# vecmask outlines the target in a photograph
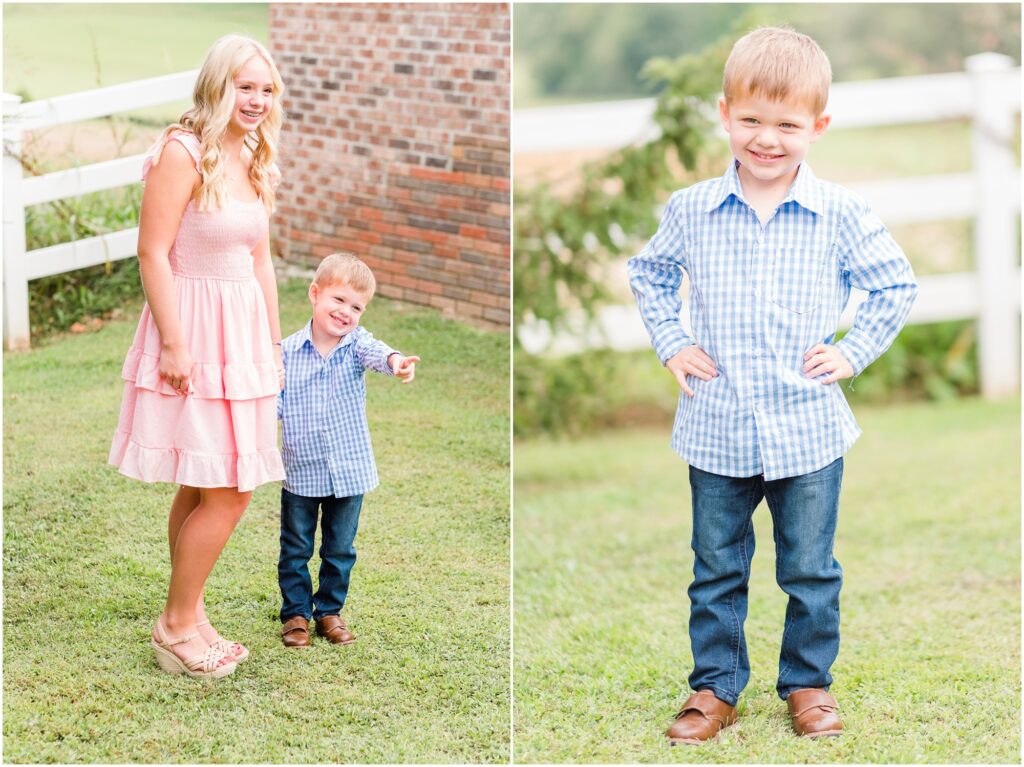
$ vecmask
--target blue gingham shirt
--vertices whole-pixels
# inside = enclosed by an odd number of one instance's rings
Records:
[[[286,472],[284,488],[295,494],[310,497],[347,497],[366,493],[378,486],[378,476],[372,450],[366,414],[365,369],[393,375],[387,358],[397,351],[377,339],[360,325],[341,338],[325,359],[313,345],[310,322],[282,341],[286,385],[278,396],[278,417],[282,422],[282,455]]]
[[[804,354],[817,343],[832,343],[852,286],[869,291],[848,333],[836,344],[858,374],[889,347],[906,320],[917,291],[915,276],[903,252],[861,197],[842,187],[817,179],[803,163],[787,195],[764,227],[745,199],[734,161],[722,177],[699,183],[671,195],[656,233],[642,252],[628,262],[630,284],[656,352],[663,363],[694,342],[714,360],[719,376],[707,382],[689,375],[693,398],[681,392],[673,429],[672,447],[692,466],[716,474],[737,477],[761,475],[767,480],[806,474],[828,465],[847,451],[861,433],[839,385],[804,377]],[[689,276],[692,338],[680,324],[682,272]]]

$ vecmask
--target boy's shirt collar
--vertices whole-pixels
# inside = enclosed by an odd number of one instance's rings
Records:
[[[818,180],[807,163],[803,162],[799,166],[797,175],[786,196],[778,205],[783,205],[791,200],[820,216],[824,213],[824,206]],[[738,161],[734,158],[719,182],[718,192],[711,196],[705,212],[709,213],[721,206],[730,196],[734,196],[744,204],[748,204],[743,194],[742,187],[738,172]]]
[[[316,350],[312,339],[312,317],[298,333],[298,342],[297,347],[301,348],[307,344],[314,350]],[[359,327],[357,327],[342,337],[338,343],[333,347],[327,357],[332,355],[339,349],[344,347],[352,342]]]

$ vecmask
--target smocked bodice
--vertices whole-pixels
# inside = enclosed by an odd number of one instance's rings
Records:
[[[196,200],[191,200],[185,208],[169,257],[172,272],[178,276],[235,280],[251,279],[254,274],[252,253],[268,235],[269,215],[261,200],[244,202],[227,194],[222,207],[200,212]],[[182,130],[173,132],[165,139],[158,140],[150,149],[144,161],[142,175],[144,181],[159,158],[168,141],[177,141],[188,151],[196,168],[200,172],[200,141],[192,132]],[[272,176],[280,176],[274,165],[271,169]]]
[[[200,212],[195,201],[190,201],[183,214],[176,238],[168,255],[173,273],[183,276],[222,279],[247,279],[253,276],[253,251],[268,235],[268,215],[262,201],[243,202],[227,194],[224,207]]]

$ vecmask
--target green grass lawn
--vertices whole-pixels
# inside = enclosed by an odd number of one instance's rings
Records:
[[[127,3],[43,4],[19,3],[3,5],[4,91],[22,95],[28,100],[36,100],[199,68],[210,45],[218,38],[229,33],[243,34],[267,44],[269,32],[269,16],[267,3]],[[130,114],[162,122],[174,121],[189,104],[188,100],[135,111]]]
[[[857,409],[865,434],[848,455],[835,554],[844,569],[841,652],[832,674],[848,733],[837,739],[802,741],[791,734],[784,706],[774,691],[786,598],[775,584],[770,517],[763,505],[754,516],[759,548],[754,558],[747,629],[753,676],[740,701],[741,720],[714,745],[671,748],[662,734],[688,693],[686,678],[691,670],[686,589],[691,579],[689,490],[684,463],[668,448],[670,422],[656,430],[612,432],[576,442],[528,442],[515,445],[514,749],[517,762],[626,763],[1020,763],[1020,402],[962,400],[946,404]]]
[[[267,44],[269,23],[267,3],[208,3],[44,4],[18,3],[3,5],[4,91],[11,92],[25,91],[35,100],[198,68],[207,49],[218,37],[230,33],[244,34]]]
[[[405,386],[379,375],[368,375],[369,416],[382,485],[366,497],[357,544],[359,556],[345,613],[360,641],[342,649],[317,640],[310,651],[287,650],[280,645],[277,580],[279,485],[261,486],[209,580],[207,603],[215,623],[226,636],[246,642],[253,655],[234,675],[216,683],[162,674],[148,645],[148,634],[165,598],[168,577],[166,521],[172,486],[146,485],[123,477],[105,463],[121,397],[120,368],[134,330],[134,321],[113,321],[96,333],[53,338],[27,353],[4,355],[4,492],[3,716],[5,762],[296,763],[507,762],[509,751],[509,519],[508,343],[506,335],[486,332],[377,298],[365,315],[364,325],[404,353],[422,356],[415,383]],[[309,316],[304,281],[282,284],[282,327],[290,334]]]

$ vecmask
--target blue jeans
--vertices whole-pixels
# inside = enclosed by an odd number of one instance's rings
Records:
[[[794,690],[805,688],[829,688],[832,680],[829,670],[839,650],[839,597],[843,572],[833,553],[843,462],[842,457],[826,467],[808,474],[765,482],[762,476],[739,478],[721,476],[690,467],[693,515],[694,580],[688,591],[691,602],[689,631],[695,666],[688,680],[693,690],[709,689],[720,699],[734,706],[751,675],[743,627],[747,611],[748,583],[755,542],[751,515],[764,497],[773,518],[777,583],[789,597],[781,646],[777,692],[783,700]]]
[[[345,603],[351,574],[356,558],[354,543],[363,496],[359,495],[344,498],[299,496],[282,488],[281,507],[280,555],[278,566],[279,584],[283,600],[280,615],[282,622],[293,616],[302,616],[307,619],[339,614]],[[320,563],[317,592],[313,594],[308,564],[313,552],[318,515],[322,505]]]

